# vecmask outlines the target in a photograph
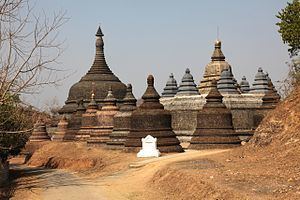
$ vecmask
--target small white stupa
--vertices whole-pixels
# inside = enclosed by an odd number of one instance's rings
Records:
[[[157,138],[152,137],[151,135],[148,135],[144,138],[142,138],[142,149],[138,152],[137,157],[159,157],[160,155],[160,153],[158,149],[157,148]]]

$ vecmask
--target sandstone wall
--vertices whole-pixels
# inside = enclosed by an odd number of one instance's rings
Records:
[[[1,186],[7,182],[8,181],[9,173],[9,162],[7,161],[3,161],[5,162],[0,162],[0,186]]]

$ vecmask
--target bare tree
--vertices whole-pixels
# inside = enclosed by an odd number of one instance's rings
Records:
[[[44,12],[36,16],[33,12],[33,7],[28,0],[1,0],[0,3],[0,105],[4,104],[11,99],[10,98],[23,93],[32,93],[37,91],[42,85],[56,84],[60,79],[56,72],[60,70],[58,67],[58,59],[61,55],[63,51],[63,41],[59,41],[58,36],[59,30],[68,20],[65,16],[65,12],[54,13],[52,17],[50,17]]]

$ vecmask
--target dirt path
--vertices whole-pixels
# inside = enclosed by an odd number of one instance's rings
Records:
[[[125,199],[143,199],[148,182],[158,170],[171,163],[219,153],[223,152],[228,150],[207,150],[205,151],[188,151],[184,153],[168,155],[158,158],[153,158],[131,164],[129,169],[113,174],[114,175],[93,179],[81,178],[75,174],[62,170],[55,170],[32,168],[27,168],[19,169],[25,171],[27,175],[32,177],[29,182],[27,181],[17,187],[17,197],[13,200],[19,200],[18,196],[18,191],[27,189],[34,191],[35,198],[29,198],[31,199],[54,200],[75,200],[84,199],[89,200],[116,199],[120,200]]]

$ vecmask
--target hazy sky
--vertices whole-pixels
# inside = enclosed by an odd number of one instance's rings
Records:
[[[136,98],[140,98],[146,87],[146,78],[148,74],[154,74],[156,90],[161,93],[170,73],[174,73],[176,79],[179,84],[186,67],[189,67],[197,85],[201,79],[205,67],[210,61],[217,35],[217,26],[220,30],[219,38],[222,42],[222,49],[227,61],[231,64],[236,79],[240,82],[242,76],[246,75],[251,84],[258,67],[262,67],[264,71],[268,71],[273,81],[282,80],[287,74],[286,62],[289,61],[287,46],[282,43],[280,36],[277,32],[278,28],[275,24],[278,20],[275,16],[281,8],[286,7],[286,0],[253,0],[249,1],[235,0],[218,0],[214,1],[206,0],[148,0],[109,0],[105,1],[97,0],[76,1],[72,0],[37,0],[36,5],[36,11],[43,9],[50,13],[60,10],[66,10],[70,20],[61,30],[60,37],[66,40],[67,49],[61,58],[62,68],[74,73],[71,77],[64,81],[61,87],[55,88],[43,88],[42,92],[33,98],[25,97],[36,106],[42,108],[48,100],[57,98],[62,106],[67,97],[69,88],[87,72],[93,62],[95,51],[95,33],[100,23],[104,36],[106,61],[111,69],[124,84],[132,83]]]

